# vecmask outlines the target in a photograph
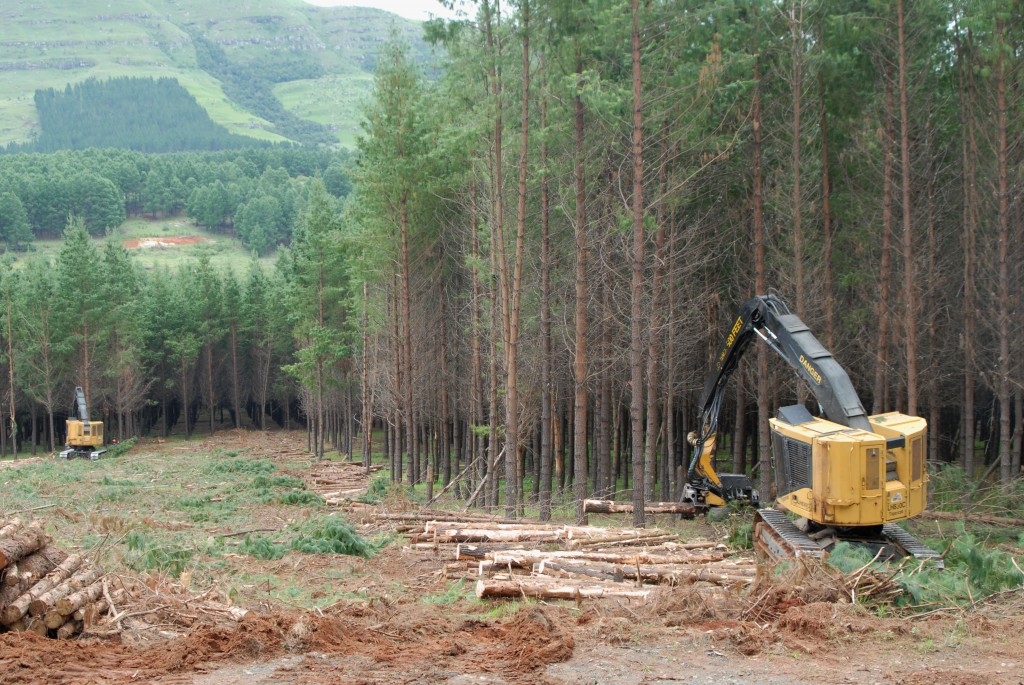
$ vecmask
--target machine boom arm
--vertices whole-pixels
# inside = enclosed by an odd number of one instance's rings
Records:
[[[699,431],[690,437],[695,448],[689,471],[689,478],[704,477],[713,485],[720,485],[711,463],[721,406],[728,380],[755,336],[759,337],[805,380],[827,419],[849,427],[871,430],[867,414],[846,372],[796,315],[791,314],[784,302],[775,295],[759,295],[745,302],[714,361],[714,367],[708,378],[700,403]]]
[[[88,426],[89,422],[89,415],[86,402],[85,393],[81,387],[75,387],[75,395],[79,419],[84,425]]]

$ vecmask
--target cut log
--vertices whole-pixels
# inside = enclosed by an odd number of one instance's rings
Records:
[[[19,596],[5,607],[0,615],[0,621],[7,626],[22,618],[28,610],[30,603],[39,596],[60,584],[75,573],[84,562],[84,557],[76,554],[68,557],[59,565],[38,582],[33,585],[23,594]]]
[[[743,568],[729,567],[722,568],[715,565],[703,565],[691,568],[644,566],[635,567],[610,565],[582,564],[568,564],[560,562],[545,561],[535,566],[535,573],[542,575],[554,571],[562,576],[571,575],[593,577],[615,582],[636,581],[638,577],[643,582],[674,585],[695,583],[701,581],[723,586],[748,585],[753,582],[756,575],[756,567]]]
[[[7,575],[7,579],[17,581],[15,585],[0,585],[0,608],[5,607],[30,589],[37,581],[55,568],[67,558],[67,554],[53,545],[49,545],[18,562],[18,572],[16,576]]]
[[[585,550],[503,550],[478,552],[475,548],[460,545],[456,551],[456,560],[469,560],[482,559],[492,561],[495,566],[511,566],[521,568],[530,568],[535,564],[548,559],[555,560],[582,560],[635,566],[637,564],[699,564],[721,561],[732,555],[732,551],[722,550],[695,552],[686,551],[670,554],[664,553],[599,551]]]
[[[48,629],[56,629],[68,621],[68,617],[60,614],[56,610],[52,609],[46,612],[42,618],[42,620]]]
[[[33,616],[40,616],[50,609],[55,607],[56,602],[60,599],[78,591],[92,584],[102,576],[102,571],[96,567],[83,567],[71,577],[43,594],[39,595],[29,603],[28,613]]]
[[[589,584],[576,584],[546,579],[542,580],[535,578],[525,578],[513,580],[481,579],[476,584],[476,594],[477,598],[498,597],[511,597],[515,598],[530,597],[575,600],[586,598],[594,599],[616,597],[643,601],[653,592],[653,588],[631,588],[623,585],[593,583]]]
[[[644,513],[655,514],[679,514],[693,518],[698,513],[698,509],[692,504],[688,503],[665,501],[656,501],[645,504]],[[589,513],[633,513],[633,503],[617,502],[611,500],[587,499],[584,502],[584,512]]]
[[[15,518],[3,524],[0,528],[0,540],[9,537],[18,531],[21,530],[24,524],[21,519]]]
[[[83,588],[64,597],[57,599],[55,606],[57,612],[61,615],[66,617],[74,612],[86,603],[97,601],[102,595],[103,591],[103,586],[102,582],[98,580]]]
[[[57,639],[69,639],[81,632],[81,623],[73,619],[72,618],[58,628],[56,634]]]
[[[3,569],[38,550],[47,544],[49,539],[41,527],[31,525],[9,537],[0,540],[0,569]]]
[[[7,568],[0,572],[3,576],[2,584],[7,587],[16,586],[20,583],[20,572],[18,564],[16,563],[7,567]]]
[[[27,631],[45,637],[47,634],[47,628],[45,624],[42,620],[38,618],[27,622]]]

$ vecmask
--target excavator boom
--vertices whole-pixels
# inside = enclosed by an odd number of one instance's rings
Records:
[[[778,417],[771,420],[773,462],[778,493],[776,505],[802,517],[803,527],[799,527],[776,509],[759,511],[755,533],[759,550],[772,557],[808,555],[841,538],[882,546],[889,545],[921,559],[940,557],[894,523],[918,515],[925,507],[927,475],[924,468],[925,420],[893,412],[869,417],[845,370],[780,298],[772,294],[753,297],[743,305],[713,362],[700,403],[699,429],[688,436],[694,448],[683,498],[702,508],[719,506],[734,498],[758,505],[759,495],[745,474],[718,474],[713,467],[719,415],[729,377],[752,342],[759,338],[782,358],[807,385],[818,404],[822,418],[816,418],[801,405],[780,408]]]
[[[68,417],[66,424],[67,432],[65,449],[58,453],[61,459],[80,457],[96,460],[107,451],[101,448],[104,443],[103,428],[103,422],[90,421],[86,396],[82,387],[75,387],[75,409],[79,418],[75,419]]]

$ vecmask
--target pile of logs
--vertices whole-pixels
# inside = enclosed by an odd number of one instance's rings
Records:
[[[715,542],[682,542],[677,535],[656,529],[605,528],[507,520],[483,515],[455,516],[450,512],[379,514],[376,520],[389,523],[408,536],[412,550],[439,550],[451,559],[440,573],[449,579],[475,580],[477,597],[534,597],[552,599],[574,599],[614,597],[645,601],[657,585],[689,586],[710,597],[748,586],[757,574],[755,559],[742,556]]]
[[[308,474],[304,476],[311,490],[322,496],[327,504],[334,506],[343,505],[367,492],[370,484],[370,474],[380,471],[383,466],[372,466],[369,472],[358,462],[328,461],[314,463]]]
[[[107,585],[103,571],[78,554],[68,554],[54,545],[38,521],[25,525],[19,518],[0,524],[0,630],[31,631],[41,635],[64,639],[72,637],[93,624],[108,611],[112,602],[119,601],[122,590],[114,592]]]

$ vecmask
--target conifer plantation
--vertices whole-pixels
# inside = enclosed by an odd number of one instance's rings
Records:
[[[391,479],[432,495],[444,488],[465,502],[515,517],[573,510],[581,523],[586,496],[631,499],[641,526],[644,502],[678,499],[690,458],[687,442],[711,360],[747,297],[776,290],[844,367],[870,413],[897,410],[928,419],[928,466],[968,492],[983,478],[1009,485],[1020,477],[1024,429],[1024,336],[1019,317],[1024,287],[1022,16],[1011,1],[610,2],[480,0],[464,21],[428,21],[426,35],[444,57],[444,70],[429,73],[397,39],[381,51],[356,153],[294,147],[155,154],[110,149],[0,155],[0,240],[6,247],[0,285],[1,451],[13,455],[58,446],[74,386],[82,385],[113,436],[205,433],[226,427],[307,429],[310,449],[320,458],[333,451],[387,467]],[[809,397],[790,369],[763,347],[745,358],[721,411],[720,470],[751,474],[766,494],[773,479],[767,421],[777,408]],[[237,235],[256,255],[276,254],[274,264],[226,272],[201,259],[179,270],[142,270],[116,241],[94,241],[130,216],[181,216],[208,229]],[[53,261],[31,253],[32,238],[64,234],[63,247]],[[237,69],[221,75],[230,83],[271,84],[272,77]],[[204,44],[203,59],[216,61],[216,46]],[[38,102],[62,102],[52,91]]]

